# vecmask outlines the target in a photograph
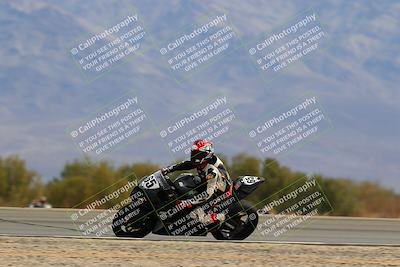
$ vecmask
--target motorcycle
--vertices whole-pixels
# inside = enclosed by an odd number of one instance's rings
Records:
[[[113,218],[112,227],[114,234],[118,237],[125,237],[142,238],[151,232],[158,235],[183,236],[206,236],[209,232],[218,240],[242,240],[248,237],[256,229],[258,221],[258,212],[249,202],[243,200],[255,190],[265,179],[253,176],[241,176],[234,182],[227,186],[227,190],[214,196],[200,205],[205,214],[210,213],[222,213],[226,216],[224,222],[204,224],[193,216],[193,208],[187,207],[185,199],[201,197],[206,190],[206,182],[202,183],[200,178],[191,174],[182,174],[173,182],[165,175],[158,171],[148,176],[143,178],[133,190],[130,195],[131,202],[120,209]]]

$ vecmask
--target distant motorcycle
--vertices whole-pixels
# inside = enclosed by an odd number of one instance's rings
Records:
[[[248,237],[257,228],[258,218],[257,210],[243,199],[253,192],[265,179],[253,176],[240,176],[227,191],[211,198],[200,206],[207,213],[225,213],[226,220],[220,223],[211,223],[206,225],[193,218],[192,209],[182,205],[184,199],[200,197],[205,191],[206,183],[202,183],[199,177],[191,174],[181,174],[173,183],[168,177],[157,171],[141,180],[130,194],[131,202],[119,210],[114,216],[112,227],[115,235],[119,237],[130,237],[141,238],[152,232],[153,234],[175,236],[205,236],[210,232],[217,240],[242,240]]]

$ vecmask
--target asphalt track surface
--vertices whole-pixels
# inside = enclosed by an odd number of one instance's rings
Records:
[[[268,242],[310,244],[345,245],[377,245],[400,246],[400,219],[394,219],[360,218],[348,217],[314,216],[307,219],[293,228],[275,237],[272,233],[266,234],[264,223],[268,220],[275,218],[272,216],[260,216],[259,226],[250,237],[248,237],[244,242]],[[113,233],[109,231],[96,236],[95,232],[88,234],[84,233],[86,223],[91,219],[103,212],[102,210],[91,211],[83,216],[73,217],[80,211],[71,209],[44,209],[22,208],[0,208],[0,235],[5,236],[38,236],[59,237],[110,238],[114,237]],[[211,241],[215,239],[210,234],[206,237],[182,237],[162,236],[150,234],[144,239],[155,240],[177,240],[200,241]],[[84,230],[79,230],[80,226]]]

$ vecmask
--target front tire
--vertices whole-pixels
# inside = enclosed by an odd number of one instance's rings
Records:
[[[151,232],[154,226],[154,221],[152,218],[150,210],[142,206],[132,210],[128,205],[121,208],[115,215],[113,220],[112,227],[114,234],[119,237],[142,238]]]
[[[229,209],[228,214],[226,214],[227,220],[220,225],[216,230],[211,232],[215,239],[220,240],[243,240],[250,236],[257,226],[258,222],[258,217],[257,210],[252,207],[250,203],[243,200],[239,202],[232,205]]]

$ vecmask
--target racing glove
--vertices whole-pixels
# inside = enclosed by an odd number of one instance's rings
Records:
[[[172,172],[173,170],[173,166],[167,166],[169,167],[162,168],[161,171],[162,175],[166,175]]]

